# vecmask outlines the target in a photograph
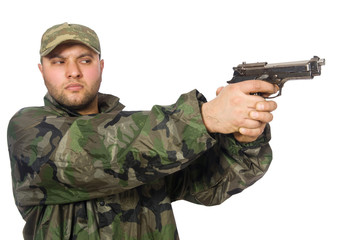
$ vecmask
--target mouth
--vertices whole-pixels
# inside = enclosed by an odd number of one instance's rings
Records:
[[[73,91],[79,91],[83,89],[83,85],[76,83],[70,83],[72,84],[68,84],[65,88],[66,90]]]

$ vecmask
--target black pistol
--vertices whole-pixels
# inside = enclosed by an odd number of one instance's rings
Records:
[[[273,98],[277,97],[281,95],[282,89],[286,81],[290,80],[305,79],[312,79],[316,76],[319,76],[321,73],[321,66],[325,64],[325,59],[321,59],[315,56],[309,60],[304,61],[300,61],[280,63],[268,64],[267,62],[249,63],[244,62],[236,67],[233,67],[234,73],[233,78],[226,83],[235,83],[250,80],[262,80],[274,84],[278,86],[279,90],[276,94],[266,97],[267,98]],[[256,95],[262,95],[262,93],[256,93]]]

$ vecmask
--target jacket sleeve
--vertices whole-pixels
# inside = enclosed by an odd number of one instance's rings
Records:
[[[216,134],[217,144],[214,145],[190,165],[181,171],[168,177],[169,178],[168,185],[169,191],[174,201],[181,199],[196,203],[210,206],[219,204],[223,202],[231,196],[242,191],[253,184],[264,176],[270,165],[272,160],[272,151],[268,143],[271,138],[269,123],[265,129],[264,133],[255,141],[251,143],[243,144],[236,141],[232,135],[228,135]]]
[[[47,107],[37,108],[27,108],[20,111],[11,119],[8,128],[8,146],[11,164],[14,196],[18,207],[22,207],[43,204],[61,204],[91,199],[121,192],[133,188],[179,171],[187,166],[215,144],[216,140],[209,135],[201,120],[200,105],[203,100],[203,96],[195,90],[187,94],[182,95],[175,104],[168,106],[154,106],[150,112],[121,112],[103,113],[92,116],[70,117],[57,115]]]

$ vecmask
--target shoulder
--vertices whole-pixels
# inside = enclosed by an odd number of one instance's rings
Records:
[[[43,107],[26,107],[19,110],[14,114],[10,120],[11,123],[11,121],[20,120],[28,120],[41,118],[48,117],[52,116],[57,117],[59,114],[50,108],[46,106],[41,106]]]
[[[29,107],[23,108],[18,111],[13,115],[9,121],[8,128],[8,130],[14,129],[13,130],[21,128],[27,128],[27,127],[36,125],[40,122],[47,118],[56,118],[60,115],[59,114],[50,108],[46,106],[42,106],[44,107]]]

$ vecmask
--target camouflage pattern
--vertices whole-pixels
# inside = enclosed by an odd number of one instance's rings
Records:
[[[45,56],[51,52],[55,47],[64,42],[79,42],[89,47],[100,55],[101,51],[100,43],[97,34],[91,29],[85,26],[77,24],[72,24],[64,23],[62,24],[56,25],[48,29],[43,35],[41,41],[40,56]]]
[[[123,106],[115,96],[99,94],[100,114],[82,116],[61,107],[47,94],[44,99],[46,106],[25,108],[16,113],[10,121],[8,128],[8,144],[12,170],[13,190],[16,204],[26,223],[23,234],[25,239],[129,239],[179,239],[171,205],[173,201],[182,199],[196,203],[210,206],[220,204],[234,194],[239,193],[262,177],[271,163],[272,155],[268,142],[270,138],[269,124],[264,133],[257,141],[247,144],[239,144],[231,135],[209,134],[203,124],[200,112],[200,105],[207,100],[195,90],[180,96],[176,103],[168,106],[155,106],[149,111],[130,112],[122,110]]]

